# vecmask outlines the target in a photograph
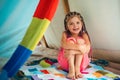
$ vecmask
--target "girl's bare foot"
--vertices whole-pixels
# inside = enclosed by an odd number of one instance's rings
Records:
[[[76,55],[75,68],[75,75],[76,79],[80,78],[84,77],[83,76],[80,71],[80,67],[83,55]]]
[[[75,80],[75,73],[74,72],[70,72],[67,74],[67,78],[70,79]]]
[[[76,68],[75,75],[76,79],[81,78],[83,77],[82,73],[81,73],[79,68]]]
[[[76,76],[75,75],[76,79],[84,77],[83,76],[80,72],[75,74],[77,75]]]

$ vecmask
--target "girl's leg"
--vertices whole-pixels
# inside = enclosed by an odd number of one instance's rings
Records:
[[[83,77],[83,76],[80,71],[80,68],[83,56],[82,54],[76,54],[75,57],[75,72],[76,78],[80,78]]]
[[[75,55],[73,54],[74,52],[73,51],[69,51],[69,53],[64,53],[67,54],[67,57],[66,57],[68,61],[69,69],[69,73],[67,74],[67,78],[71,79],[75,79],[75,66],[74,68],[75,64],[74,66],[75,59]]]

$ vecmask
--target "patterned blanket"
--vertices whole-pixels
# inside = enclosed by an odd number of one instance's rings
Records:
[[[39,60],[35,60],[25,64],[26,65],[23,65],[19,72],[14,76],[14,80],[70,80],[66,78],[67,72],[68,71],[63,70],[60,66],[55,59],[43,58]],[[78,80],[120,80],[120,76],[109,71],[105,70],[100,66],[90,63],[88,68],[83,72],[83,78],[77,79]],[[49,64],[45,64],[44,60],[45,62],[45,59],[48,63],[49,61]]]
[[[38,46],[34,52],[33,53],[33,54],[21,68],[18,72],[12,79],[13,80],[70,80],[66,78],[67,72],[68,71],[63,70],[57,62],[56,57],[57,59],[58,50],[46,48],[42,48]],[[98,64],[102,64],[100,63],[107,65],[108,63],[104,61],[100,61],[102,60],[95,62],[93,63],[95,64],[91,63],[90,63],[88,68],[84,71],[83,76],[84,77],[77,80],[120,80],[120,75],[118,75],[114,73],[107,70],[103,69],[103,67],[98,65]]]

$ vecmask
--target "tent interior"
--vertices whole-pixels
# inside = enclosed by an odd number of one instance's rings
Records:
[[[64,18],[66,14],[70,11],[75,11],[79,12],[83,16],[87,30],[89,34],[91,40],[92,48],[92,58],[95,60],[104,60],[104,64],[106,60],[109,64],[106,66],[102,66],[104,69],[109,71],[117,75],[118,77],[120,74],[120,30],[120,0],[59,0],[59,2],[58,7],[52,20],[49,26],[45,32],[43,37],[38,44],[32,54],[25,63],[31,62],[31,61],[40,59],[44,57],[52,58],[53,59],[57,59],[57,55],[60,48],[61,37],[64,30]],[[0,70],[4,66],[13,54],[13,53],[19,44],[22,40],[31,22],[34,12],[39,1],[40,0],[18,0],[20,1],[15,0],[11,0],[10,2],[6,0],[1,0],[0,3],[0,53]],[[93,78],[102,78],[100,79],[88,79],[88,78],[85,80],[107,80],[109,79],[94,76],[96,77]],[[48,78],[52,78],[49,75]],[[113,80],[113,77],[112,79],[110,78],[109,80]],[[63,75],[62,78],[64,78]],[[25,65],[21,66],[22,67]]]

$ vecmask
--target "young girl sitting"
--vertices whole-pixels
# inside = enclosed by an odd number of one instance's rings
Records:
[[[88,54],[90,50],[90,41],[89,36],[85,27],[84,21],[82,15],[81,17],[80,13],[74,12],[69,12],[65,17],[64,22],[65,30],[62,35],[61,44],[61,49],[58,55],[58,61],[62,68],[66,70],[68,70],[67,78],[72,79],[76,79],[81,78],[83,77],[82,72],[89,64],[90,61],[88,57]]]

